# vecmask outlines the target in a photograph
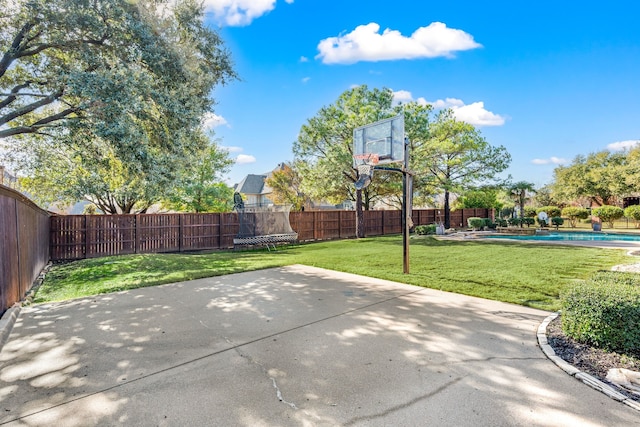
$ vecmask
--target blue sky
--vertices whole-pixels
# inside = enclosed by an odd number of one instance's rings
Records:
[[[540,186],[550,181],[554,167],[571,161],[578,154],[627,147],[640,139],[640,37],[637,31],[640,1],[593,2],[435,1],[275,0],[205,0],[208,24],[219,31],[231,53],[241,80],[215,90],[215,136],[237,161],[227,179],[231,185],[249,173],[262,173],[273,169],[279,162],[293,160],[292,147],[301,126],[321,108],[334,102],[342,92],[356,85],[392,89],[400,100],[414,100],[454,108],[459,118],[477,125],[491,145],[504,145],[513,157],[508,173],[516,180],[526,180]]]

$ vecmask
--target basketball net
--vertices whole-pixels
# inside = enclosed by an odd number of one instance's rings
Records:
[[[354,160],[357,165],[358,175],[358,180],[354,184],[357,190],[360,190],[365,188],[370,184],[372,179],[375,166],[379,163],[379,158],[378,154],[368,153],[366,154],[362,154],[354,155]]]

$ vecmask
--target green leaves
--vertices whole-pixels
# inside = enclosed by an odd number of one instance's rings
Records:
[[[218,34],[204,26],[202,5],[192,0],[167,1],[163,0],[16,0],[9,12],[0,16],[0,137],[8,148],[13,167],[29,177],[24,183],[39,194],[44,187],[50,191],[41,197],[70,201],[74,198],[88,198],[106,212],[144,211],[149,205],[158,201],[179,182],[194,160],[202,160],[208,141],[201,128],[201,119],[214,103],[210,96],[214,87],[236,77],[229,57]]]
[[[606,151],[592,153],[586,156],[576,156],[571,165],[557,167],[554,171],[554,177],[553,192],[555,197],[566,203],[574,202],[585,198],[589,206],[593,202],[600,204],[615,204],[617,197],[640,189],[636,181],[625,179],[633,175],[630,169],[636,167],[629,161],[635,157],[625,153],[615,153]]]
[[[353,142],[353,129],[386,118],[392,117],[397,114],[392,106],[393,92],[388,89],[369,89],[365,86],[360,86],[342,93],[334,104],[320,109],[316,116],[309,119],[301,128],[298,138],[294,143],[293,150],[302,179],[301,190],[316,199],[324,199],[338,204],[346,200],[357,200],[353,183],[358,180],[357,170],[353,168],[352,148]],[[373,205],[374,201],[388,195],[397,194],[399,187],[399,179],[374,179],[373,184],[362,191],[366,210]]]
[[[491,146],[472,125],[456,120],[451,110],[443,110],[437,116],[435,121],[429,124],[428,128],[424,129],[422,140],[426,142],[413,154],[413,167],[418,175],[431,177],[433,181],[432,185],[444,192],[445,227],[449,228],[449,192],[462,192],[479,184],[496,181],[496,175],[506,169],[510,163],[511,157],[505,148],[501,146],[495,147]]]
[[[280,169],[275,171],[266,179],[265,184],[274,191],[270,197],[276,204],[292,205],[292,210],[297,212],[301,210],[310,203],[309,197],[305,195],[301,188],[302,180],[297,165],[292,166],[286,163],[281,165]]]
[[[562,326],[565,333],[580,342],[604,348],[611,351],[626,352],[638,352],[640,348],[640,281],[636,273],[606,272],[595,273],[586,283],[580,283],[569,288],[562,296]]]
[[[173,14],[166,1],[151,1],[101,0],[97,2],[84,0],[17,1],[15,11],[0,17],[0,90],[0,124],[8,124],[7,128],[0,130],[0,138],[18,134],[49,133],[52,127],[67,126],[70,121],[93,121],[89,126],[117,145],[123,132],[111,132],[107,124],[129,119],[147,120],[146,111],[158,111],[170,129],[192,129],[198,126],[199,119],[212,105],[209,94],[214,86],[235,77],[229,57],[216,33],[202,26],[202,7],[191,1],[177,1]]]
[[[613,228],[613,224],[616,219],[621,219],[624,215],[624,210],[617,206],[604,205],[597,208],[592,209],[592,214],[598,217],[604,221],[608,223],[609,228]]]
[[[178,181],[171,186],[172,190],[165,197],[163,204],[168,209],[184,212],[230,212],[233,206],[233,190],[221,181],[223,173],[227,173],[233,162],[229,157],[228,152],[220,148],[215,144],[210,144],[200,153],[191,157],[188,165],[182,170]]]

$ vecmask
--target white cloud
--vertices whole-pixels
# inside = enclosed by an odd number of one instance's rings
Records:
[[[231,26],[242,26],[250,24],[253,20],[269,12],[275,8],[276,0],[204,0],[205,11],[213,13],[216,20],[221,23]],[[286,3],[293,3],[293,0],[287,0]]]
[[[640,140],[627,140],[625,141],[621,141],[612,143],[607,145],[607,149],[613,151],[620,151],[629,150],[635,147],[640,144]]]
[[[306,83],[312,78],[308,77],[304,77],[302,80],[303,83]]]
[[[466,105],[462,100],[454,98],[441,99],[431,102],[422,97],[414,99],[411,92],[405,90],[393,91],[393,102],[397,104],[400,103],[406,103],[414,101],[421,105],[431,105],[436,109],[443,109],[448,108],[452,110],[458,120],[477,126],[503,126],[506,120],[504,117],[494,113],[485,109],[484,102],[481,101]]]
[[[254,163],[256,162],[256,158],[254,156],[250,155],[241,154],[236,157],[236,164],[247,164]]]
[[[570,162],[566,159],[553,156],[547,159],[540,159],[536,158],[531,161],[532,164],[541,165],[553,164],[558,165],[569,163]]]
[[[458,107],[451,107],[458,119],[475,126],[502,126],[505,122],[505,118],[489,111],[484,108],[484,102],[479,101],[471,104]]]
[[[216,127],[224,125],[228,125],[228,123],[224,117],[215,114],[210,112],[205,114],[202,123],[202,127],[206,130],[210,130]]]
[[[481,45],[475,42],[471,35],[461,30],[449,28],[442,22],[433,22],[428,26],[419,28],[409,37],[404,36],[397,30],[386,29],[380,34],[380,25],[373,22],[366,25],[361,25],[355,28],[352,32],[335,37],[331,37],[321,40],[318,45],[319,54],[315,57],[326,64],[334,64],[338,63],[349,64],[361,61],[373,61],[407,59],[446,57],[452,57],[454,52],[467,50],[481,47]]]
[[[299,60],[302,63],[308,62],[310,60],[307,57],[303,56],[301,56]]]
[[[404,90],[400,90],[398,91],[394,91],[393,94],[393,100],[394,104],[405,103],[407,103],[413,101],[413,98],[411,92]]]

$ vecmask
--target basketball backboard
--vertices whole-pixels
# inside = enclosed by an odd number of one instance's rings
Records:
[[[354,167],[365,164],[385,164],[403,162],[405,154],[404,143],[404,114],[373,123],[354,129],[353,142],[353,147]]]

